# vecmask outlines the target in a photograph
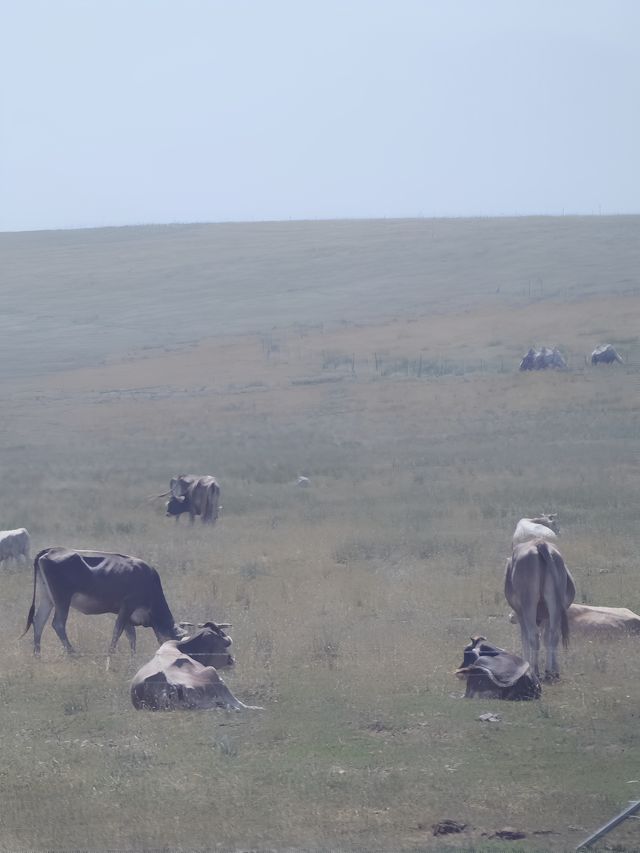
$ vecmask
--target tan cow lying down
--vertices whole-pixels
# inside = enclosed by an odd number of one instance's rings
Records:
[[[612,607],[571,604],[567,612],[571,632],[589,637],[611,637],[628,634],[640,634],[640,616],[627,608],[618,608]],[[512,624],[518,624],[516,613],[511,613],[509,618]]]
[[[557,520],[557,514],[547,514],[532,518],[524,518],[520,519],[515,529],[512,539],[512,548],[523,542],[535,539],[541,539],[554,542],[557,538],[559,531],[559,526]]]
[[[152,659],[137,672],[131,683],[131,699],[135,708],[149,710],[206,709],[214,708],[263,710],[244,704],[233,695],[213,666],[205,666],[181,650],[182,641],[169,641],[161,645]],[[192,637],[187,642],[192,642]]]

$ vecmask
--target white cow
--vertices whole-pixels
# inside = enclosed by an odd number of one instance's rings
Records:
[[[585,605],[572,603],[568,609],[567,614],[571,632],[589,637],[612,637],[640,633],[640,616],[627,608]],[[508,618],[512,624],[518,624],[518,619],[513,611]]]
[[[541,539],[551,542],[555,542],[560,529],[557,521],[557,514],[549,514],[533,518],[524,518],[520,519],[515,529],[512,540],[513,547],[524,542],[536,539]]]
[[[24,528],[20,528],[14,530],[0,531],[0,563],[12,559],[20,563],[28,563],[30,556],[30,537],[28,531]]]

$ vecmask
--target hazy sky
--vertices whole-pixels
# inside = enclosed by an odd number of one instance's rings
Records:
[[[640,183],[640,0],[258,0],[0,0],[1,137],[0,142],[0,230],[148,223],[311,218],[437,216],[638,212]]]

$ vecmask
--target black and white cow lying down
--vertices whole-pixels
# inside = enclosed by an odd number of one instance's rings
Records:
[[[482,636],[471,638],[471,643],[465,647],[463,662],[456,673],[457,677],[467,679],[465,698],[503,699],[520,701],[541,698],[541,683],[527,661],[490,643]]]

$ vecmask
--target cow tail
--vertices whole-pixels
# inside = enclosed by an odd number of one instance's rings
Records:
[[[28,632],[33,624],[35,612],[35,603],[37,579],[38,567],[38,560],[49,549],[44,549],[38,553],[34,559],[34,574],[33,595],[32,604],[28,613],[27,624],[23,634],[20,635],[20,638],[24,637]]]
[[[557,565],[546,541],[540,541],[537,546],[538,552],[543,561],[546,568],[549,564],[555,568],[553,575],[557,603],[560,605],[560,621],[562,642],[565,649],[569,647],[570,633],[567,606],[565,605],[566,589],[562,589],[560,574],[565,575],[565,588],[566,586],[566,576],[568,573],[561,557],[560,556],[561,566]],[[564,570],[561,574],[558,570],[560,568]]]
[[[561,633],[563,646],[565,649],[569,647],[569,623],[567,610],[563,608],[561,612]]]

